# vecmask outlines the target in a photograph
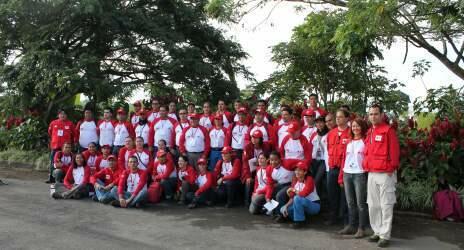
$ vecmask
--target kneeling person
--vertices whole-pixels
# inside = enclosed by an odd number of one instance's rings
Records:
[[[192,190],[186,193],[186,201],[191,203],[188,206],[189,210],[195,208],[202,204],[212,205],[214,193],[212,189],[214,183],[214,179],[212,173],[207,170],[207,163],[205,159],[201,158],[197,161],[197,165],[199,169],[194,185]]]
[[[217,179],[217,194],[219,200],[226,200],[226,207],[228,208],[233,206],[236,200],[236,196],[240,189],[240,174],[241,164],[239,159],[232,160],[231,151],[232,153],[232,147],[227,146],[222,149],[222,159],[217,162],[215,169],[215,175]]]
[[[251,203],[249,207],[249,212],[252,214],[257,214],[261,212],[265,203],[271,201],[272,197],[272,189],[269,188],[268,177],[271,175],[273,168],[272,166],[268,166],[268,159],[266,154],[262,153],[258,155],[258,166],[256,170],[256,174],[254,188],[251,199]]]

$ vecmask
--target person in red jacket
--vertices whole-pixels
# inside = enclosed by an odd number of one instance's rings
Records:
[[[118,185],[120,176],[122,173],[123,169],[118,166],[117,162],[115,157],[111,155],[108,157],[109,167],[101,170],[90,177],[90,184],[94,185],[95,194],[93,197],[94,200],[102,203],[107,204],[114,200],[112,193],[111,195],[111,190]]]
[[[223,117],[220,115],[215,115],[214,118],[214,126],[209,130],[208,135],[210,139],[210,146],[211,148],[209,158],[209,163],[208,170],[213,171],[216,165],[217,161],[221,159],[221,152],[224,146],[228,146],[229,140],[228,136],[227,129],[223,127]]]
[[[217,162],[215,170],[215,174],[217,181],[217,195],[219,200],[226,200],[226,208],[229,208],[233,206],[236,200],[235,197],[237,196],[240,186],[240,176],[241,164],[239,159],[232,160],[232,147],[227,146],[222,149],[222,159]]]
[[[264,110],[258,109],[255,112],[255,123],[250,126],[246,135],[245,136],[245,145],[249,143],[251,138],[252,133],[256,130],[260,130],[263,134],[263,140],[264,142],[268,142],[270,145],[275,146],[276,142],[275,134],[274,131],[274,127],[269,123],[264,122],[264,115],[266,114]]]
[[[159,100],[157,97],[152,97],[152,102],[151,104],[152,108],[150,112],[148,113],[148,117],[147,119],[149,123],[152,123],[155,119],[159,118],[160,101]]]
[[[229,140],[228,144],[233,148],[234,152],[234,156],[239,159],[242,159],[243,151],[246,145],[245,142],[245,137],[248,131],[249,127],[249,123],[252,119],[250,115],[248,122],[247,120],[247,115],[249,116],[246,108],[242,107],[237,111],[238,120],[233,123],[228,130],[228,138]]]
[[[108,159],[111,154],[110,155],[111,150],[111,146],[109,145],[103,145],[101,149],[102,150],[102,154],[98,156],[97,157],[95,161],[95,171],[97,172],[101,170],[102,169],[109,167],[108,160]]]
[[[312,110],[315,114],[316,117],[314,118],[318,118],[319,116],[323,116],[327,115],[327,111],[322,108],[318,106],[318,95],[313,93],[309,97],[309,105],[308,110]],[[308,125],[305,121],[304,125]]]
[[[265,153],[260,153],[258,159],[258,166],[256,170],[256,177],[254,183],[254,189],[252,195],[251,202],[249,206],[249,210],[250,214],[256,214],[260,213],[263,209],[263,207],[266,202],[270,202],[272,198],[269,191],[269,180],[268,178],[270,174],[269,172],[272,171],[272,167],[268,165],[268,157]]]
[[[78,147],[78,152],[82,152],[86,150],[90,142],[96,143],[99,141],[97,124],[94,119],[93,112],[89,109],[85,109],[84,114],[84,119],[80,120],[77,124],[75,130],[75,134],[74,138],[77,149]]]
[[[52,121],[49,125],[48,129],[48,133],[50,137],[50,147],[51,151],[50,156],[50,161],[49,176],[45,183],[54,183],[55,181],[54,176],[53,178],[53,173],[55,169],[54,164],[55,154],[62,149],[65,142],[70,142],[71,144],[74,140],[74,134],[75,132],[73,123],[67,119],[67,113],[63,110],[58,110],[58,119]]]
[[[114,131],[115,131],[114,135],[113,152],[112,150],[113,155],[118,155],[120,148],[124,147],[124,142],[127,137],[135,138],[135,133],[132,125],[127,119],[126,111],[122,108],[119,108],[117,112],[117,121],[114,126]]]
[[[275,133],[274,138],[276,138],[276,142],[275,146],[277,150],[279,150],[282,144],[283,139],[288,135],[288,131],[287,131],[290,124],[295,122],[290,121],[292,120],[291,119],[293,112],[290,108],[283,108],[281,111],[281,116],[280,123],[274,125],[275,127]]]
[[[212,173],[207,170],[207,161],[201,157],[197,162],[199,170],[197,173],[197,176],[195,182],[194,189],[186,194],[186,201],[191,203],[188,206],[189,210],[195,208],[202,204],[211,205],[213,204],[214,190],[213,192],[214,181],[214,177]]]
[[[69,142],[67,142],[63,144],[63,149],[62,151],[58,151],[54,156],[54,167],[53,176],[55,181],[61,183],[63,182],[64,178],[67,173],[68,169],[72,166],[72,161],[73,157],[72,150],[72,144]]]
[[[124,170],[127,169],[128,169],[128,162],[129,156],[132,151],[135,147],[135,146],[134,142],[132,138],[128,137],[125,141],[125,146],[119,150],[118,161],[118,167]]]
[[[229,127],[233,121],[233,119],[232,115],[228,110],[227,112],[227,107],[224,100],[219,100],[218,103],[217,107],[217,111],[215,115],[219,115],[222,117],[223,121],[223,125],[225,128],[229,128]]]
[[[270,124],[274,124],[275,121],[274,120],[272,116],[267,111],[267,101],[265,100],[259,100],[257,103],[256,110],[262,110],[263,112],[263,121],[266,123]],[[256,123],[257,121],[256,117],[255,117],[253,121],[253,123]],[[256,115],[256,113],[254,114]]]
[[[134,108],[134,112],[130,115],[130,121],[133,127],[134,127],[138,124],[141,114],[140,114],[143,110],[142,104],[141,101],[138,100],[133,103]]]
[[[188,165],[188,161],[186,157],[184,156],[180,156],[178,160],[178,173],[177,171],[178,180],[177,184],[178,190],[178,194],[179,198],[178,203],[180,205],[187,204],[186,198],[186,194],[194,190],[195,182],[197,175],[196,177],[196,172],[192,166]]]
[[[241,100],[237,99],[234,103],[234,108],[235,112],[233,115],[233,122],[235,123],[239,122],[240,118],[240,113],[243,113],[244,117],[243,121],[241,122],[248,126],[249,125],[252,123],[253,119],[253,117],[247,112],[247,108],[244,105]]]
[[[395,130],[387,124],[382,121],[383,111],[382,106],[375,104],[369,108],[369,119],[372,125],[367,134],[365,142],[365,157],[363,161],[363,168],[368,172],[367,199],[371,227],[374,233],[369,239],[372,242],[377,242],[379,247],[386,247],[389,243],[392,226],[394,204],[396,203],[395,186],[397,181],[396,176],[396,172],[399,167],[400,145]]]
[[[97,149],[97,144],[94,142],[92,142],[88,144],[88,149],[82,153],[86,161],[87,165],[90,169],[91,171],[91,175],[92,175],[97,172],[96,167],[96,159],[101,155],[99,151]]]
[[[139,164],[138,168],[144,170],[148,169],[151,165],[153,161],[153,160],[150,153],[147,149],[144,148],[144,142],[142,137],[137,137],[135,141],[135,149],[131,150],[129,153],[129,157],[134,156],[137,158]]]
[[[253,131],[251,142],[245,146],[245,150],[242,157],[242,162],[241,181],[245,186],[245,192],[244,197],[246,206],[249,206],[251,199],[251,194],[253,190],[255,173],[258,165],[258,157],[260,153],[265,153],[267,156],[271,151],[271,146],[267,143],[263,141],[263,133],[259,130]]]
[[[80,199],[88,196],[89,192],[89,186],[88,186],[90,174],[90,170],[86,163],[84,158],[82,154],[79,153],[75,155],[73,160],[72,167],[69,168],[64,179],[64,183],[55,183],[55,191],[52,195],[53,198],[58,199]]]
[[[319,213],[320,209],[320,200],[313,182],[311,175],[308,175],[308,165],[304,162],[299,162],[295,171],[295,177],[292,182],[291,187],[286,191],[290,198],[288,202],[281,208],[281,213],[284,218],[289,218],[294,222],[293,225],[294,228],[299,228],[303,226],[306,221],[306,215],[314,215]]]
[[[205,102],[203,105],[203,114],[200,115],[200,117],[199,124],[209,130],[210,129],[214,126],[214,115],[213,115],[211,110],[211,106],[210,102]]]
[[[292,122],[288,127],[287,132],[289,133],[283,140],[280,149],[281,156],[283,160],[283,164],[289,166],[295,166],[298,161],[304,161],[309,167],[312,160],[312,152],[313,144],[309,143],[305,136],[302,136],[300,126],[298,122]]]
[[[140,207],[146,199],[147,195],[147,172],[138,168],[138,162],[137,157],[133,156],[129,158],[128,164],[129,168],[122,173],[117,187],[113,187],[111,191],[114,199],[111,203],[112,206],[125,208],[132,207]]]
[[[163,150],[158,150],[157,155],[158,160],[152,164],[152,167],[147,170],[148,174],[151,174],[153,182],[150,186],[150,190],[152,190],[160,195],[163,193],[166,200],[172,200],[174,196],[174,192],[177,185],[177,173],[173,162],[167,160],[167,152]]]
[[[171,118],[167,114],[167,106],[162,105],[159,110],[159,117],[157,118],[151,123],[149,131],[148,144],[150,151],[155,155],[158,150],[158,144],[159,140],[165,140],[167,145],[168,149],[172,148],[175,144],[175,128],[177,121]]]
[[[330,213],[330,217],[326,224],[330,225],[337,224],[339,217],[340,206],[346,204],[346,200],[344,197],[344,192],[342,195],[341,189],[338,183],[338,178],[341,166],[342,166],[342,159],[351,136],[351,131],[347,124],[350,113],[345,110],[338,110],[336,114],[336,120],[337,126],[330,131],[327,136],[327,142],[328,160],[329,170],[327,178],[327,187]]]
[[[179,149],[181,154],[187,156],[190,165],[197,169],[197,162],[199,158],[207,158],[209,154],[210,148],[210,139],[207,129],[199,124],[199,115],[195,114],[189,115],[191,122],[190,126],[183,129],[182,134],[180,138],[180,142]]]

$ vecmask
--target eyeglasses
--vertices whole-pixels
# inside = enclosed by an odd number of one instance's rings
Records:
[[[179,113],[179,115],[186,115],[188,113]]]

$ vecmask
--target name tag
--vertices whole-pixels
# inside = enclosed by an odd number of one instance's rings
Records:
[[[379,142],[382,141],[382,135],[376,135],[375,137],[375,141]]]
[[[108,181],[111,177],[111,176],[107,174],[105,177]]]
[[[64,136],[64,131],[60,129],[57,131],[57,135],[60,137]]]

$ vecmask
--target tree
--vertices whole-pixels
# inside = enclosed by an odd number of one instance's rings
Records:
[[[319,94],[322,104],[326,107],[333,104],[337,100],[350,105],[353,110],[364,113],[369,102],[381,101],[385,105],[387,110],[400,114],[408,109],[409,97],[397,89],[401,84],[386,78],[384,69],[373,64],[373,59],[381,53],[375,45],[363,41],[359,44],[365,45],[360,53],[350,59],[338,56],[336,52],[338,45],[330,40],[346,17],[344,12],[319,12],[310,14],[302,25],[295,27],[291,40],[287,43],[281,43],[273,47],[273,55],[272,60],[281,67],[266,80],[254,86],[256,93],[260,94],[269,93],[273,103],[286,102],[292,102],[296,100],[301,100],[309,96],[313,92]]]
[[[16,105],[26,108],[34,108],[44,113],[43,118],[48,120],[59,105],[77,94],[82,93],[89,97],[92,103],[106,102],[112,98],[122,99],[130,95],[133,90],[142,86],[161,85],[195,90],[198,96],[206,99],[224,95],[228,98],[235,99],[238,95],[235,76],[242,73],[246,78],[252,75],[238,62],[248,56],[238,44],[226,39],[219,30],[209,24],[204,9],[207,2],[203,0],[186,1],[166,0],[147,1],[139,0],[130,1],[88,0],[83,1],[69,0],[48,1],[0,0],[0,80],[5,88],[4,94],[18,97]]]
[[[464,80],[464,1],[450,0],[393,0],[377,1],[355,0],[285,0],[289,2],[297,2],[310,5],[329,5],[345,12],[347,17],[344,23],[338,27],[333,39],[337,44],[337,52],[349,58],[357,54],[360,50],[358,41],[366,41],[372,44],[390,46],[395,38],[401,38],[406,41],[405,54],[405,61],[407,56],[409,46],[412,45],[425,50],[436,58],[453,73]],[[237,22],[245,15],[268,3],[278,3],[281,1],[271,1],[259,0],[255,1],[241,0],[236,1],[230,0],[211,0],[207,8],[210,15],[224,22]]]

